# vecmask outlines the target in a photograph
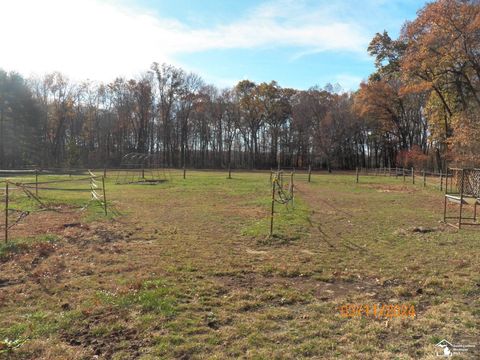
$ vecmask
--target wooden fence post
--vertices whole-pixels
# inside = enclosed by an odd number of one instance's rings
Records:
[[[406,177],[405,168],[402,168],[403,179],[404,183],[406,181]]]
[[[8,222],[9,204],[9,184],[7,181],[5,189],[6,193],[5,208],[5,243],[9,242],[8,241]]]
[[[311,180],[311,165],[309,165],[308,174],[308,181],[310,184]]]
[[[412,184],[415,184],[415,174],[414,167],[411,168],[412,176]]]
[[[356,171],[356,183],[359,183],[359,170],[357,166]]]
[[[186,168],[184,165],[183,170],[183,179],[186,179]]]

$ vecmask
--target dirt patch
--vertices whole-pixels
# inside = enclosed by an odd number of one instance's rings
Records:
[[[80,223],[80,219],[83,214],[81,211],[73,209],[64,206],[52,211],[47,210],[31,213],[22,219],[9,230],[9,236],[11,239],[25,237],[44,235],[61,235],[61,234],[65,228],[63,224],[69,224]],[[10,222],[13,223],[18,219],[12,215]]]
[[[141,350],[150,346],[150,341],[142,336],[137,329],[130,328],[125,324],[117,325],[122,318],[121,314],[117,312],[106,312],[104,313],[90,314],[84,323],[80,327],[62,333],[61,338],[71,346],[80,347],[88,353],[96,357],[101,357],[107,359],[111,359],[114,353],[120,353],[126,358],[138,358],[141,354]]]
[[[310,295],[322,301],[338,300],[349,296],[365,294],[366,293],[375,298],[380,298],[387,297],[380,294],[385,292],[385,287],[379,284],[362,281],[347,281],[334,278],[328,281],[322,281],[306,276],[289,277],[273,276],[264,276],[260,274],[252,273],[248,273],[235,276],[220,276],[216,278],[222,285],[223,289],[227,292],[238,290],[253,290],[264,289],[266,291],[275,287],[282,288],[293,289],[301,293]]]
[[[450,230],[450,229],[444,226],[431,227],[419,226],[413,226],[415,227],[407,228],[403,228],[397,229],[394,233],[395,235],[404,236],[408,236],[414,234],[419,235],[423,235],[432,233],[437,232],[444,232]]]
[[[88,225],[82,224],[66,227],[56,224],[54,229],[50,230],[60,237],[54,241],[40,242],[22,247],[20,251],[11,253],[0,262],[0,302],[5,301],[15,303],[15,299],[34,294],[38,291],[49,293],[55,290],[61,282],[80,276],[89,276],[95,274],[95,262],[109,262],[112,254],[116,256],[124,251],[125,241],[123,241],[125,232],[122,227],[114,223],[93,223]]]
[[[368,185],[368,188],[370,188],[382,193],[415,193],[419,191],[419,188],[414,187],[414,186],[403,184],[397,184],[399,185],[393,184],[377,184],[373,185]]]

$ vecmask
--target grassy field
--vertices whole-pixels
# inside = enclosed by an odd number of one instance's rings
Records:
[[[278,205],[275,217],[275,236],[268,237],[271,188],[268,172],[234,173],[230,180],[224,172],[188,172],[186,180],[177,175],[158,185],[115,185],[111,175],[107,182],[107,197],[117,214],[104,217],[100,208],[54,214],[42,212],[27,217],[9,244],[0,246],[0,357],[11,359],[216,359],[237,358],[260,359],[437,359],[435,343],[443,339],[459,344],[477,344],[460,359],[478,358],[480,347],[480,229],[455,230],[440,223],[443,212],[443,194],[435,188],[409,184],[393,177],[362,176],[358,185],[353,174],[314,174],[309,184],[304,174],[297,177],[294,209]],[[343,311],[348,303],[369,306],[396,305],[414,307],[415,316],[393,316],[365,314],[349,317]],[[51,192],[39,195],[51,204],[81,204],[89,195]],[[16,200],[25,207],[32,206],[19,196]]]

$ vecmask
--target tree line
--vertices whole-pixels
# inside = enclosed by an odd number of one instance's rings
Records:
[[[234,168],[306,167],[351,169],[355,167],[406,166],[440,169],[451,163],[477,165],[480,146],[480,6],[478,1],[440,0],[428,4],[418,12],[416,20],[405,23],[398,39],[392,39],[387,32],[376,33],[367,50],[375,59],[376,71],[354,92],[343,92],[331,85],[301,90],[281,87],[276,81],[258,83],[244,79],[231,88],[221,89],[206,83],[197,75],[167,64],[155,63],[139,77],[133,79],[117,78],[112,83],[73,82],[57,72],[40,77],[25,79],[20,74],[0,71],[0,168],[18,168],[28,166],[49,167],[120,166],[124,155],[133,152],[157,154],[165,167]]]

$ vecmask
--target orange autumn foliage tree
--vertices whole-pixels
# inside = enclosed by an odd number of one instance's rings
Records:
[[[478,164],[478,152],[480,139],[478,135],[480,100],[480,5],[478,1],[440,0],[428,4],[418,13],[418,17],[405,25],[400,38],[407,46],[401,61],[401,72],[406,85],[403,89],[404,93],[428,90],[430,94],[425,105],[425,113],[432,127],[431,136],[432,143],[448,155],[451,160],[461,163]]]
[[[404,150],[400,151],[397,155],[397,164],[405,168],[413,167],[417,169],[424,169],[427,167],[429,158],[422,150],[418,145],[414,145],[410,150]]]

